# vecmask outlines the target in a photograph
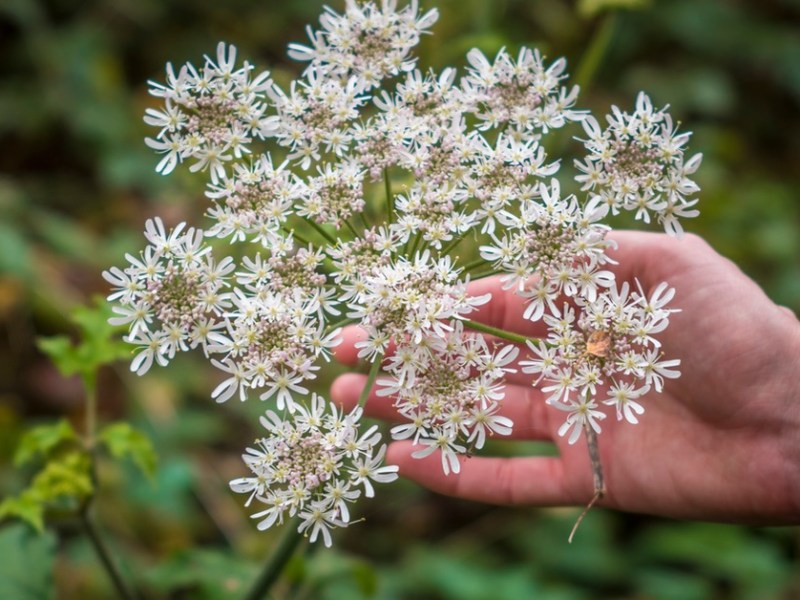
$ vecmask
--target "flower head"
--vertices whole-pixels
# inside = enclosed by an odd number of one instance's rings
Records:
[[[267,507],[251,516],[259,520],[258,529],[265,529],[283,521],[285,515],[302,517],[299,532],[310,530],[312,542],[321,534],[327,547],[331,545],[330,529],[348,526],[350,519],[348,504],[357,500],[364,491],[370,497],[374,492],[371,482],[386,483],[397,479],[397,466],[382,466],[386,446],[377,446],[380,436],[371,429],[359,438],[359,422],[361,411],[357,408],[349,414],[343,414],[321,397],[313,394],[308,408],[299,405],[297,411],[284,418],[270,410],[260,420],[268,435],[256,441],[256,447],[248,449],[243,458],[251,472],[250,476],[230,481],[232,491],[249,494],[247,505],[255,501]]]

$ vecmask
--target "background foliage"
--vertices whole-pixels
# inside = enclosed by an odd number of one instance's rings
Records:
[[[12,467],[13,451],[25,429],[65,417],[80,426],[85,399],[79,377],[64,377],[36,347],[37,337],[76,333],[68,312],[106,289],[99,273],[141,246],[143,220],[154,215],[200,224],[205,206],[199,184],[183,172],[165,180],[153,172],[157,159],[143,145],[147,79],[163,79],[164,62],[200,61],[222,39],[238,44],[241,54],[286,82],[299,68],[284,57],[287,43],[305,40],[304,24],[317,22],[321,2],[154,0],[4,0],[0,5],[0,421],[0,495],[18,493],[33,473]],[[367,522],[338,533],[335,550],[313,550],[293,561],[278,593],[297,598],[459,599],[708,598],[760,599],[800,597],[800,532],[795,528],[754,529],[735,526],[676,522],[595,510],[588,516],[571,547],[565,542],[576,511],[496,508],[439,497],[406,483],[398,483],[361,508]],[[800,1],[656,0],[616,16],[611,45],[592,87],[583,93],[581,104],[603,114],[611,103],[629,110],[639,89],[648,90],[657,106],[669,103],[685,129],[695,131],[691,149],[703,152],[701,218],[687,225],[759,282],[776,302],[800,309]],[[257,533],[226,484],[242,472],[239,453],[253,438],[259,404],[214,406],[209,397],[212,376],[186,357],[139,380],[129,375],[125,363],[101,371],[98,383],[101,417],[106,422],[126,419],[153,438],[160,461],[151,482],[132,463],[99,462],[98,516],[125,571],[153,598],[218,598],[244,588],[274,541],[273,534]],[[537,45],[551,59],[564,54],[573,68],[605,17],[590,10],[604,3],[551,0],[439,0],[441,18],[421,47],[421,66],[462,66],[466,50],[478,45],[489,55],[503,46]],[[50,529],[40,536],[21,523],[0,525],[0,598],[38,598],[109,598],[109,583],[69,515],[47,514]],[[517,454],[542,450],[539,446],[506,443],[491,450]]]

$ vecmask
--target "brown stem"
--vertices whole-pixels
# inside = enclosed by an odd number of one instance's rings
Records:
[[[594,495],[576,521],[567,542],[572,543],[573,538],[580,524],[591,508],[605,495],[606,491],[602,466],[600,459],[597,435],[587,420],[584,425],[590,461],[592,469],[594,486]]]

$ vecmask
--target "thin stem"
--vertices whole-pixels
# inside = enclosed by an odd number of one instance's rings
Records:
[[[383,357],[383,354],[379,354],[375,358],[370,369],[366,383],[360,395],[358,405],[362,407],[364,406],[380,369]]]
[[[97,405],[96,382],[96,371],[84,374],[83,381],[86,392],[85,423],[85,444],[90,453],[93,453],[95,444],[97,421]]]
[[[483,278],[499,274],[502,272],[491,269],[490,270],[484,271],[471,275],[471,280],[475,281]]]
[[[296,239],[302,243],[306,245],[313,246],[312,242],[311,242],[306,238],[298,233],[294,228],[289,230],[288,231],[284,226],[283,230],[292,235]]]
[[[108,549],[91,520],[89,514],[89,501],[82,508],[79,513],[80,519],[85,530],[104,568],[112,581],[119,597],[128,600],[134,600],[138,597],[127,585],[114,562]]]
[[[532,338],[481,323],[466,319],[461,319],[466,328],[485,333],[513,342],[521,344],[524,344],[529,341],[535,341],[540,338]]]
[[[331,332],[340,327],[343,327],[350,324],[358,322],[359,318],[345,318],[335,323],[331,324],[326,327],[325,332],[327,334]]]
[[[391,226],[394,220],[395,207],[394,202],[394,197],[391,188],[391,181],[389,175],[389,168],[385,167],[383,171],[384,184],[387,202],[387,225]]]
[[[332,245],[336,246],[336,241],[328,232],[324,230],[321,226],[311,219],[308,219],[307,222],[323,237]]]
[[[361,224],[365,233],[370,228],[364,216],[364,215],[363,211],[358,213],[358,217]]]
[[[588,450],[593,474],[594,491],[601,499],[606,491],[604,480],[604,476],[599,454],[598,440],[596,432],[587,421],[584,425],[587,441]]]
[[[457,236],[446,246],[439,252],[439,256],[445,256],[462,241],[467,237],[463,234],[458,236]]]
[[[354,237],[354,239],[357,239],[361,237],[353,226],[348,219],[344,219],[343,221]]]
[[[576,521],[567,542],[571,543],[578,528],[584,518],[590,510],[605,494],[606,490],[604,480],[604,476],[599,454],[599,450],[596,431],[591,427],[588,421],[585,421],[583,426],[586,437],[589,456],[593,475],[594,495]]]
[[[616,20],[616,14],[612,12],[606,15],[603,21],[597,29],[594,34],[588,48],[584,54],[576,70],[575,83],[580,87],[581,91],[585,91],[591,84],[608,49],[612,38]]]
[[[422,238],[422,234],[418,232],[415,236],[413,244],[410,249],[406,255],[408,258],[412,258],[417,249]]]
[[[484,258],[479,258],[475,260],[462,267],[463,271],[467,272],[473,269],[482,266],[486,266],[487,262]]]
[[[305,537],[297,530],[301,520],[296,517],[288,522],[276,548],[269,557],[248,593],[244,596],[244,600],[262,600],[283,571],[286,564],[293,554],[298,544]]]
[[[616,20],[614,13],[608,13],[601,24],[597,27],[587,48],[581,59],[575,72],[575,83],[579,86],[581,93],[586,93],[594,80],[612,39]],[[568,139],[565,128],[561,128],[553,132],[550,144],[554,155],[562,155]]]

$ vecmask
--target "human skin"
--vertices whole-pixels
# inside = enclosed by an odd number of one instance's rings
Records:
[[[666,359],[680,358],[681,378],[666,380],[663,394],[650,393],[639,401],[646,408],[637,425],[617,420],[612,408],[597,437],[607,493],[597,504],[622,510],[677,518],[765,524],[800,524],[800,323],[791,311],[773,303],[755,283],[698,237],[690,234],[678,239],[655,233],[616,232],[611,236],[619,246],[608,254],[620,264],[612,267],[619,282],[638,279],[647,295],[664,280],[678,290],[669,307],[681,309],[670,317],[670,326],[659,336]],[[444,476],[438,455],[415,460],[411,441],[393,442],[388,449],[387,463],[399,465],[401,474],[437,492],[487,503],[542,506],[585,505],[593,496],[593,477],[584,438],[572,446],[556,434],[565,414],[545,404],[543,394],[531,385],[532,376],[519,372],[509,375],[502,413],[514,421],[513,439],[553,441],[560,456],[501,458],[481,456],[463,458],[460,473]],[[497,276],[470,283],[471,294],[493,293],[492,301],[468,316],[476,321],[532,337],[544,334],[543,325],[522,319],[524,300],[502,289]],[[349,408],[356,404],[367,377],[348,372],[332,383],[331,399]],[[335,354],[345,365],[357,363],[355,342],[364,337],[359,329],[350,326]],[[383,419],[398,420],[390,399],[369,394],[365,412]]]

